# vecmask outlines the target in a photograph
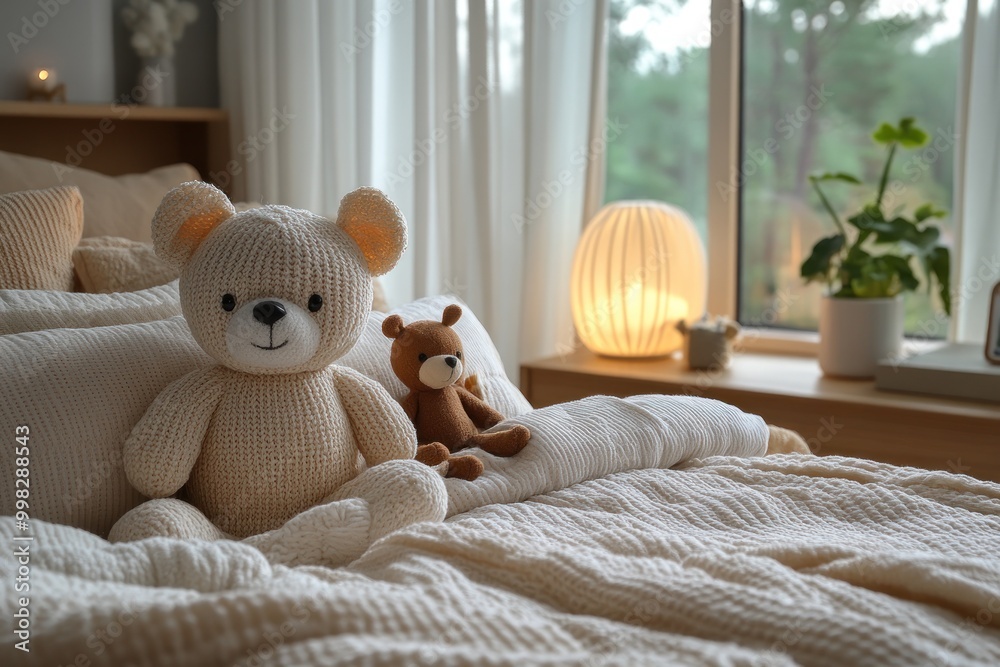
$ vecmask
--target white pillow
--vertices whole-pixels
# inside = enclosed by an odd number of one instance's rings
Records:
[[[0,386],[0,428],[13,442],[16,426],[28,426],[30,455],[29,517],[79,527],[104,536],[120,516],[142,501],[125,476],[121,458],[122,445],[132,429],[158,394],[172,381],[210,361],[191,336],[182,317],[157,322],[86,329],[64,329],[0,336],[0,360],[6,376]],[[12,487],[15,474],[13,447],[0,458],[0,471],[5,487]],[[15,513],[15,495],[12,489],[0,498],[0,514],[9,515]]]
[[[31,431],[31,517],[71,525],[105,536],[119,517],[143,500],[129,485],[121,463],[121,449],[132,428],[160,392],[172,381],[201,366],[214,363],[194,341],[182,316],[154,322],[83,329],[61,329],[0,336],[0,364],[8,373],[0,388],[0,429],[13,437],[16,425],[27,424]],[[478,375],[485,400],[506,417],[527,413],[532,408],[505,375],[498,353],[475,315],[463,305],[464,315],[454,327],[462,338],[469,371]],[[352,351],[337,363],[349,366],[383,384],[399,400],[407,391],[392,372],[390,361],[391,342],[382,334],[381,325],[387,313],[371,312],[361,339]],[[460,302],[453,297],[432,297],[394,309],[408,323],[418,319],[439,319],[446,304]],[[14,456],[0,456],[0,479],[14,480]],[[0,498],[0,515],[14,513],[14,495],[9,493]],[[127,295],[77,295],[89,298]]]
[[[74,184],[80,189],[84,203],[83,237],[115,236],[137,241],[151,241],[151,222],[156,209],[166,193],[181,183],[201,179],[198,171],[189,164],[177,164],[158,168],[142,174],[129,174],[118,176],[108,176],[87,169],[70,167],[62,163],[8,152],[0,151],[0,194]]]
[[[133,292],[102,294],[93,294],[48,290],[0,290],[0,334],[11,334],[60,328],[86,328],[150,322],[180,315],[181,310],[178,293],[178,284],[176,280],[171,283]]]

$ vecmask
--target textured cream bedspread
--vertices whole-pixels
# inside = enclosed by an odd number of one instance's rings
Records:
[[[5,546],[2,664],[70,664],[234,664],[499,664],[924,665],[1000,665],[1000,487],[961,476],[902,468],[851,459],[781,456],[766,458],[715,457],[692,462],[683,470],[651,469],[617,473],[517,503],[485,506],[454,516],[446,524],[422,524],[387,537],[346,569],[272,567],[256,550],[237,542],[191,543],[161,539],[115,546],[84,531],[36,522],[31,561],[32,652],[18,655],[11,648],[13,559]],[[12,519],[0,519],[4,543],[11,546]]]

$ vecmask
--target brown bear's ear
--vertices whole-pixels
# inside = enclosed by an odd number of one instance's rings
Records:
[[[196,249],[212,230],[225,220],[235,214],[235,210],[228,198],[223,192],[211,184],[193,181],[182,184],[166,194],[157,209],[152,222],[152,236],[156,255],[175,268],[182,269]]]
[[[407,243],[405,218],[393,202],[379,190],[371,187],[362,187],[346,195],[342,200],[338,212],[337,223],[357,244],[368,265],[369,270],[373,276],[383,275],[393,268],[403,253]]]
[[[383,321],[382,328],[383,333],[387,338],[395,339],[399,337],[403,332],[405,328],[402,319],[399,315],[390,315]]]
[[[442,320],[442,324],[451,327],[461,318],[462,313],[461,307],[456,304],[451,304],[444,309]]]

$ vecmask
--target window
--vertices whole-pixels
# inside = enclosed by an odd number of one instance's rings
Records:
[[[745,0],[742,15],[742,50],[738,52],[738,68],[711,57],[711,49],[739,43],[739,20],[719,22],[728,1],[695,0],[612,0],[609,52],[609,113],[630,125],[608,152],[606,199],[653,198],[675,203],[689,212],[709,244],[731,243],[740,269],[719,266],[718,253],[710,252],[711,291],[727,293],[732,298],[710,298],[715,313],[725,312],[752,326],[813,330],[817,327],[820,286],[803,284],[798,268],[817,240],[833,231],[807,179],[815,171],[847,171],[868,183],[876,183],[884,155],[869,139],[879,122],[914,116],[936,141],[922,150],[901,152],[894,164],[893,177],[907,187],[899,206],[913,207],[929,200],[947,209],[952,206],[957,84],[965,3],[961,0]],[[720,136],[709,124],[717,102],[709,109],[710,77],[741,77],[741,94],[717,103],[731,105],[742,133],[729,136],[733,157],[726,174],[709,174],[710,132]],[[907,295],[907,332],[928,337],[942,337],[945,333],[927,290]],[[856,207],[873,194],[864,187],[830,186],[827,190],[836,208]],[[725,216],[710,219],[711,199],[733,200]],[[945,243],[951,242],[951,222],[947,218],[941,223]],[[734,27],[735,37],[716,27]]]
[[[710,0],[689,0],[685,3],[664,1],[612,0],[611,7],[608,77],[608,118],[620,120],[627,127],[614,142],[609,143],[605,200],[654,199],[673,204],[688,212],[705,242],[707,238],[708,173],[707,168],[708,136],[709,47],[711,34],[708,28]]]

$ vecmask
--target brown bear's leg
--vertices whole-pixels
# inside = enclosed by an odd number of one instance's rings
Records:
[[[449,459],[450,452],[448,448],[441,443],[436,442],[418,445],[415,460],[430,466],[435,466]]]
[[[474,455],[463,455],[448,458],[448,469],[446,477],[455,478],[471,481],[477,479],[482,473],[484,469],[482,461]]]
[[[524,425],[516,425],[508,430],[478,434],[469,439],[465,446],[472,447],[479,447],[489,453],[503,457],[513,456],[523,449],[530,438],[530,431]]]

